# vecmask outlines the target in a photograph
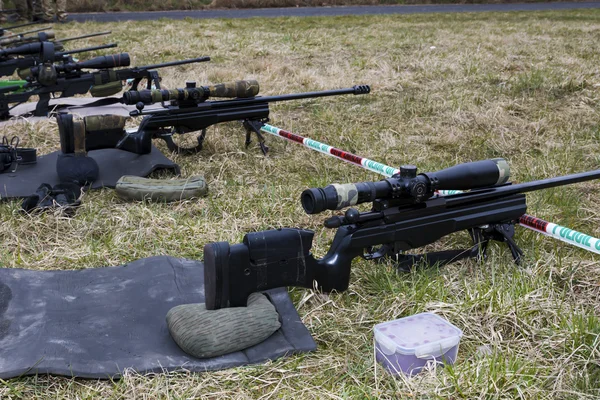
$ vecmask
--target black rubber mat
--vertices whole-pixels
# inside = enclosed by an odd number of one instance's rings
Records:
[[[140,373],[181,370],[200,372],[258,363],[295,353],[315,350],[316,345],[307,329],[302,323],[285,289],[278,289],[265,292],[278,310],[282,324],[281,328],[265,341],[243,351],[208,359],[197,359],[189,356],[180,349],[170,336],[165,319],[167,312],[176,305],[204,302],[203,266],[201,262],[162,256],[138,260],[124,266],[67,271],[38,271],[19,269],[0,269],[0,378],[4,379],[33,374],[47,374],[91,378],[116,378],[122,375],[125,369],[132,369]]]
[[[180,171],[178,165],[174,163],[153,146],[150,154],[141,155],[117,149],[104,149],[91,151],[87,154],[98,162],[100,171],[99,178],[92,184],[92,189],[107,187],[114,188],[118,180],[125,175],[145,177],[157,170],[165,169],[170,170],[177,176]],[[0,198],[20,198],[32,195],[42,183],[47,183],[53,186],[60,183],[56,170],[56,163],[59,152],[55,152],[38,157],[37,163],[28,165],[19,165],[14,173],[10,172],[0,173]]]

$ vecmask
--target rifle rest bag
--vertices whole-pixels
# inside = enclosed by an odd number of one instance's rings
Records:
[[[134,201],[141,201],[148,200],[158,202],[170,202],[206,196],[208,192],[208,188],[205,179],[201,176],[192,176],[186,179],[162,180],[164,179],[152,179],[127,175],[120,178],[116,184],[116,192],[119,197],[125,200]]]
[[[204,303],[179,305],[171,309],[167,314],[166,320],[171,336],[182,350],[193,357],[202,358],[215,357],[246,349],[264,341],[281,327],[278,314],[273,304],[262,293],[254,293],[249,296],[247,307],[226,308],[215,310],[207,310]]]

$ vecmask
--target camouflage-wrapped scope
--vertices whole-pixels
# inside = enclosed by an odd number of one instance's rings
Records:
[[[165,90],[150,90],[130,91],[123,93],[123,99],[126,104],[136,104],[141,101],[144,104],[152,104],[165,101],[190,102],[201,103],[210,97],[231,98],[251,98],[255,96],[259,93],[259,83],[255,80],[244,80],[226,83],[209,86],[203,86],[196,88],[188,88]]]

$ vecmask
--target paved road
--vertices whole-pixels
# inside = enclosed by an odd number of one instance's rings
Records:
[[[600,1],[598,2],[579,2],[575,3],[567,2],[534,3],[498,4],[411,5],[387,6],[359,6],[337,7],[311,7],[289,8],[199,10],[191,11],[134,12],[89,13],[71,14],[70,19],[80,22],[90,21],[109,22],[132,20],[153,20],[159,18],[179,19],[190,18],[206,19],[215,18],[279,17],[284,16],[294,17],[311,16],[369,15],[395,14],[436,13],[471,12],[485,12],[494,11],[498,12],[521,11],[563,10],[572,9],[593,9],[600,8]]]

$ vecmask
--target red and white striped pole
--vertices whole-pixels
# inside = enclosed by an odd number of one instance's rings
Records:
[[[389,177],[400,172],[399,169],[353,154],[334,147],[267,124],[261,127],[261,131],[276,136],[281,137],[295,143],[301,144],[308,148],[337,158],[376,173]],[[600,239],[596,238],[568,228],[525,214],[520,218],[519,225],[537,232],[593,252],[600,254]],[[435,193],[443,196],[455,194],[463,192],[456,190],[443,190]]]

